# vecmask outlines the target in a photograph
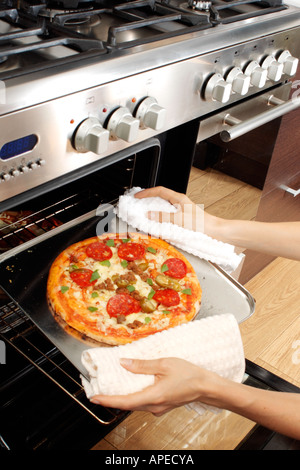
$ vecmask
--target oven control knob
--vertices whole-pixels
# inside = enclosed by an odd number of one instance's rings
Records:
[[[35,162],[31,162],[28,164],[28,168],[32,170],[34,170],[38,168],[38,164]]]
[[[224,80],[221,74],[214,74],[208,81],[206,86],[204,95],[206,100],[218,101],[222,103],[226,103],[230,98],[232,89],[232,85]]]
[[[147,97],[140,103],[135,114],[136,118],[139,119],[141,128],[150,128],[156,130],[160,130],[164,126],[166,114],[166,110],[162,107],[158,105],[156,99],[152,97]]]
[[[281,52],[279,56],[278,57],[278,62],[283,64],[283,72],[288,75],[293,77],[296,73],[298,67],[299,59],[292,56],[288,50],[284,50],[286,51]]]
[[[0,177],[3,181],[7,181],[10,180],[11,176],[10,174],[6,173],[2,173],[0,176]]]
[[[21,173],[28,173],[29,171],[29,167],[26,165],[24,165],[19,168],[19,169]]]
[[[261,65],[262,67],[263,68],[267,70],[267,77],[271,80],[275,82],[279,81],[283,73],[283,64],[278,62],[275,58],[274,56],[267,56],[263,61]]]
[[[109,137],[109,132],[103,128],[98,119],[94,118],[88,118],[81,123],[76,132],[74,140],[74,145],[76,149],[80,152],[85,152],[90,151],[96,154],[100,154],[106,151],[108,147]]]
[[[20,171],[17,169],[12,169],[11,172],[10,172],[13,177],[16,177],[20,175]]]
[[[226,81],[232,85],[232,91],[236,93],[241,95],[245,95],[249,91],[250,85],[250,77],[244,74],[241,69],[237,67],[233,67],[229,72],[226,78]]]
[[[125,107],[119,107],[111,116],[108,121],[107,128],[112,138],[119,138],[123,140],[128,142],[132,142],[137,139],[140,124],[139,120],[132,116],[129,110]]]
[[[251,61],[247,66],[244,71],[244,74],[250,77],[250,84],[258,88],[262,88],[265,86],[267,79],[267,69],[262,69],[264,68],[260,67],[259,63],[255,61]]]

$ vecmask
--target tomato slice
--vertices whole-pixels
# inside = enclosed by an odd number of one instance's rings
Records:
[[[83,288],[88,287],[95,284],[97,280],[91,281],[91,277],[93,273],[93,271],[85,268],[80,268],[72,271],[70,274],[71,279],[79,286]]]
[[[166,275],[175,278],[180,279],[186,276],[187,272],[187,267],[185,263],[185,262],[178,258],[168,258],[162,265],[166,265],[168,269],[165,272]]]
[[[131,261],[144,258],[145,253],[145,249],[143,245],[138,243],[124,243],[119,246],[118,251],[118,255],[119,257],[128,261]]]
[[[172,289],[163,289],[156,291],[156,292],[153,297],[153,299],[162,304],[165,306],[169,307],[178,305],[180,302],[180,298],[178,292],[177,292]]]
[[[107,304],[106,309],[108,313],[111,317],[116,317],[119,315],[124,315],[126,316],[132,313],[138,313],[141,309],[140,303],[136,299],[125,293],[115,295],[110,298]]]
[[[109,246],[102,242],[96,242],[89,244],[86,249],[86,252],[87,256],[92,258],[97,261],[102,261],[107,260],[111,258],[113,254],[112,251]]]

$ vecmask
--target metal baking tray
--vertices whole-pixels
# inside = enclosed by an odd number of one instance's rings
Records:
[[[49,309],[46,297],[46,289],[48,273],[52,263],[62,250],[76,242],[99,234],[99,226],[103,225],[111,208],[111,205],[105,213],[105,207],[100,215],[95,211],[80,217],[57,228],[0,256],[0,285],[7,294],[47,337],[83,375],[87,377],[87,373],[81,362],[81,355],[84,350],[93,347],[99,347],[99,344],[79,338],[64,329],[55,319]],[[255,301],[249,292],[229,275],[216,265],[184,252],[185,255],[194,267],[203,291],[200,311],[194,320],[210,316],[227,313],[232,313],[240,324],[253,314],[255,307]],[[111,232],[118,231],[123,234],[126,230],[135,231],[118,220],[116,226],[110,226],[106,224],[105,232]],[[117,219],[113,217],[109,220],[115,224]]]

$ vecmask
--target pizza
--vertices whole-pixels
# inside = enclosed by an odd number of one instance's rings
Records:
[[[50,308],[55,317],[84,338],[90,338],[98,342],[110,345],[117,345],[129,343],[154,333],[191,321],[199,311],[201,302],[202,290],[196,274],[192,266],[182,253],[163,240],[152,238],[145,234],[126,234],[126,238],[120,234],[108,234],[83,240],[72,245],[60,253],[51,266],[47,283],[47,297]]]

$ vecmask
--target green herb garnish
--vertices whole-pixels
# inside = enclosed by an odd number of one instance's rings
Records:
[[[162,314],[163,313],[166,314],[170,314],[171,312],[167,310],[163,310]]]
[[[161,268],[161,272],[165,272],[168,271],[169,268],[168,267],[166,264],[163,264]]]
[[[124,268],[126,268],[128,264],[129,263],[125,260],[122,260],[121,262],[121,266]]]
[[[129,285],[126,287],[129,292],[133,292],[135,289],[136,288],[132,285]]]
[[[147,246],[147,251],[152,252],[150,253],[156,254],[156,249],[152,248],[154,247],[149,246],[148,248]]]
[[[110,239],[106,241],[106,245],[110,247],[115,246],[115,243],[113,239]]]
[[[191,289],[192,288],[189,288],[182,290],[182,293],[189,295],[191,295],[192,294]]]
[[[128,239],[122,239],[122,242],[125,243],[129,242],[130,241],[129,237]]]
[[[100,264],[104,266],[110,267],[111,265],[110,261],[108,260],[102,260],[104,261],[100,261]]]
[[[149,317],[145,317],[144,322],[145,320],[146,325],[147,324],[151,321],[151,318]]]
[[[62,293],[64,293],[69,290],[69,287],[67,286],[61,286],[60,290],[61,290]]]
[[[71,266],[70,264],[69,271],[72,272],[73,272],[73,271],[78,269],[78,266],[76,264],[72,264]]]
[[[100,297],[99,296],[98,292],[94,291],[93,291],[91,295],[92,298]]]
[[[151,286],[153,285],[153,280],[151,278],[147,278],[146,282]]]
[[[147,297],[149,300],[152,299],[153,295],[154,297],[155,291],[155,290],[151,288],[151,289]]]
[[[100,275],[98,271],[96,269],[92,274],[90,280],[90,282],[94,282],[93,281],[100,278]]]
[[[88,309],[89,311],[94,312],[98,310],[98,308],[91,306],[89,306]]]

